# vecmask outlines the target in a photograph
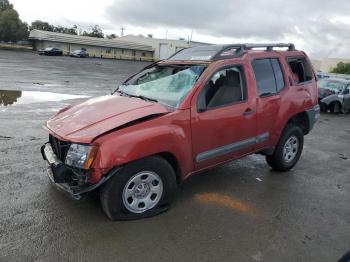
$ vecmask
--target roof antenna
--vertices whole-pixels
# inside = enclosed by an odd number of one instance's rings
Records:
[[[121,37],[124,36],[124,32],[125,28],[123,27],[121,27]]]

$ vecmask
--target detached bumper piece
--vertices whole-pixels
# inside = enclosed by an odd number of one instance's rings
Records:
[[[101,183],[103,179],[97,184],[88,184],[87,181],[88,175],[88,171],[75,169],[68,166],[63,163],[56,155],[51,147],[50,143],[45,143],[41,148],[41,152],[43,159],[47,161],[50,166],[47,171],[47,174],[51,181],[56,187],[58,189],[68,194],[72,198],[77,200],[81,199],[81,194],[91,191],[98,187]]]

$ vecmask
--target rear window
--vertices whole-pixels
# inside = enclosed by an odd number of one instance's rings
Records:
[[[303,83],[309,81],[313,79],[313,76],[312,71],[310,66],[306,60],[305,57],[291,57],[287,60],[289,65],[292,72],[292,77],[295,84],[298,84]]]
[[[260,59],[252,61],[252,65],[256,80],[259,96],[267,96],[275,94],[279,92],[285,86],[283,74],[278,59]]]

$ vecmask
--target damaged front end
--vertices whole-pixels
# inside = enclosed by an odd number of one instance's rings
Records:
[[[93,190],[98,187],[108,179],[108,177],[104,177],[97,183],[90,183],[89,181],[93,171],[91,168],[92,164],[97,152],[97,148],[92,146],[87,146],[75,144],[60,140],[51,135],[50,134],[49,141],[41,147],[41,152],[43,159],[47,161],[50,166],[47,171],[47,173],[51,181],[58,189],[67,193],[73,198],[77,200],[81,199],[82,194]],[[80,148],[80,153],[78,147],[88,149],[85,153]]]

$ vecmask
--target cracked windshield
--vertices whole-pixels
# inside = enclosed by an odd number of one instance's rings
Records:
[[[171,107],[178,107],[188,93],[194,85],[206,67],[205,65],[182,65],[180,66],[170,65],[164,66],[155,66],[145,70],[133,77],[118,89],[119,92],[127,95],[140,97],[145,99],[154,100]]]

